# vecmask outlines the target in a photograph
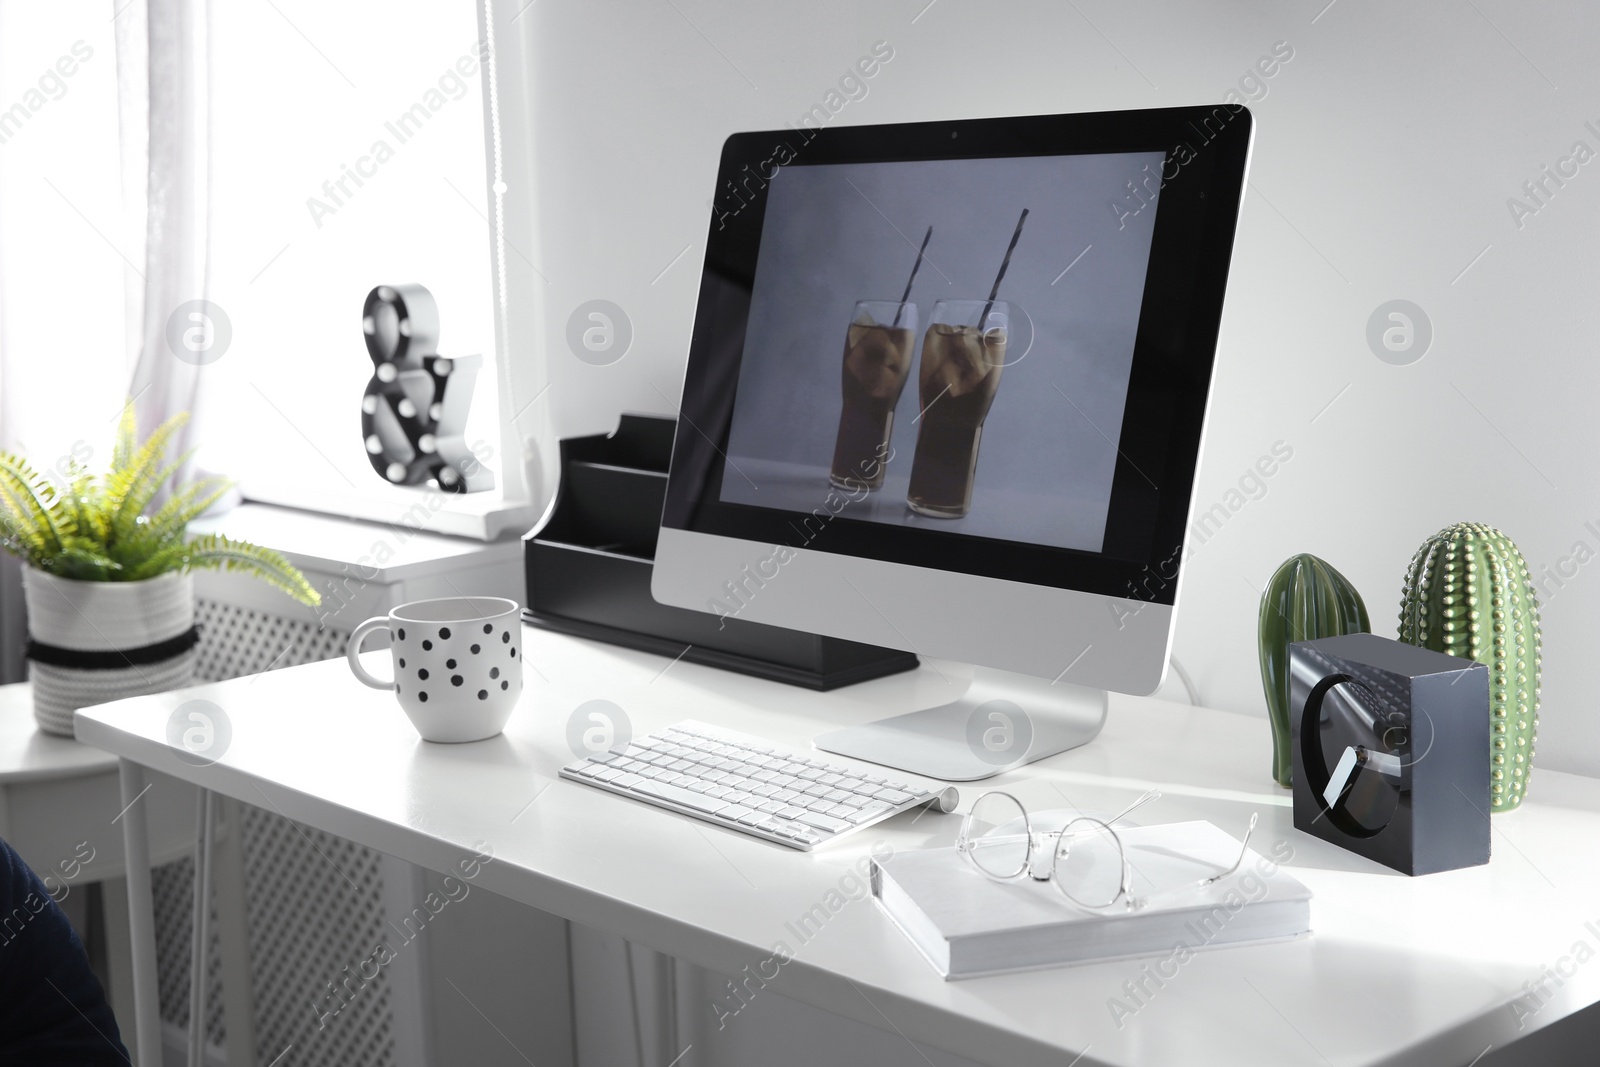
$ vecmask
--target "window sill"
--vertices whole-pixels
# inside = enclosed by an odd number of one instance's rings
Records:
[[[425,489],[405,489],[381,485],[340,491],[312,488],[262,485],[246,482],[241,488],[246,502],[426,533],[490,542],[527,532],[540,516],[531,504],[508,502],[497,492],[445,494]]]

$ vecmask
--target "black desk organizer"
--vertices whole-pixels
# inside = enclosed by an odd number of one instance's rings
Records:
[[[725,669],[818,690],[827,690],[915,668],[919,662],[915,654],[659,604],[651,597],[650,584],[675,424],[673,419],[624,414],[614,434],[567,439],[560,443],[562,479],[550,520],[540,530],[525,536],[526,622],[552,630]]]

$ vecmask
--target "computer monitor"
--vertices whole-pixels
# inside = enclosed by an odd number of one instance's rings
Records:
[[[653,577],[653,596],[662,603],[916,652],[960,686],[938,659],[975,664],[972,685],[934,707],[818,737],[816,747],[947,780],[973,780],[1086,742],[1101,729],[1108,690],[1147,695],[1162,683],[1174,623],[1225,286],[1253,131],[1248,109],[1222,106],[734,134],[723,147]]]

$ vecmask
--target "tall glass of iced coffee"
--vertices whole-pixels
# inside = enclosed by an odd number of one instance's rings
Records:
[[[996,396],[1005,362],[1010,308],[1004,301],[942,300],[935,304],[923,341],[919,374],[919,408],[918,433],[908,493],[908,506],[918,514],[938,518],[961,518],[970,511],[984,421]]]
[[[843,403],[829,481],[835,488],[857,491],[881,489],[888,464],[895,409],[909,375],[914,352],[917,323],[917,305],[893,301],[861,301],[856,303],[845,341],[842,367]]]

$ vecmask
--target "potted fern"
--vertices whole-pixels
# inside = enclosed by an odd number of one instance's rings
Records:
[[[163,503],[156,498],[190,455],[167,462],[168,444],[188,416],[174,416],[139,443],[131,402],[120,421],[109,470],[96,477],[74,459],[61,485],[41,475],[21,457],[0,451],[0,547],[24,560],[23,583],[29,622],[28,654],[37,724],[48,733],[72,736],[74,711],[95,703],[184,687],[193,681],[198,642],[192,572],[200,568],[242,572],[261,578],[300,602],[315,606],[321,599],[297,568],[275,551],[215,534],[189,538],[186,525],[213,505],[232,483],[207,477],[173,485]]]

